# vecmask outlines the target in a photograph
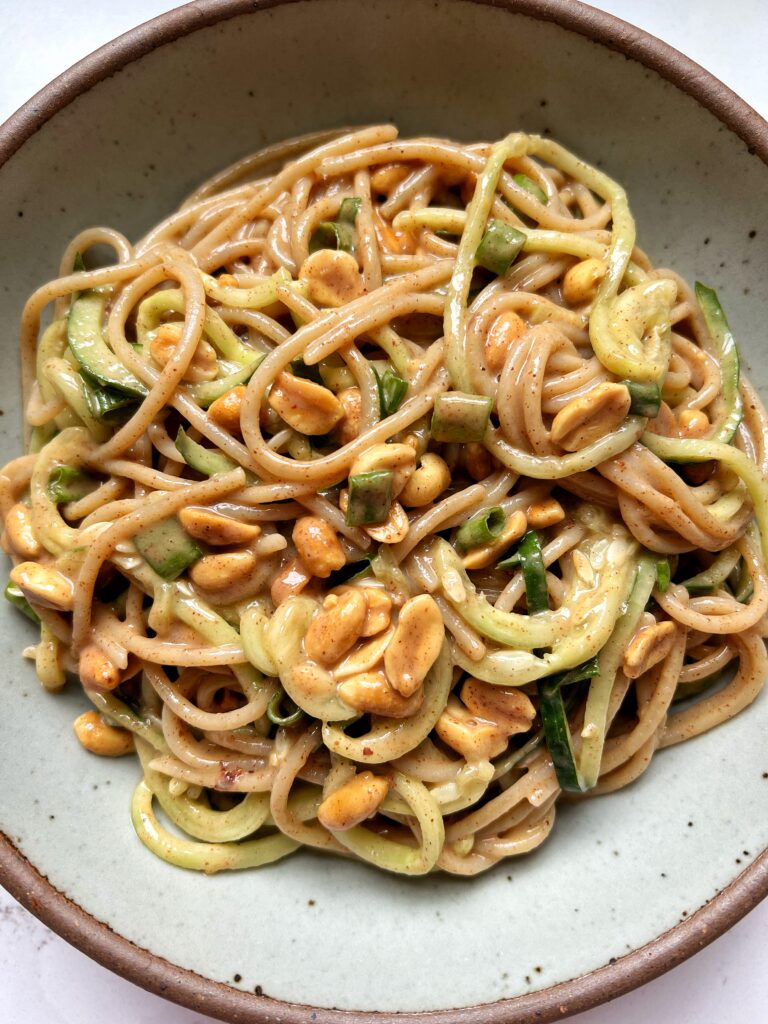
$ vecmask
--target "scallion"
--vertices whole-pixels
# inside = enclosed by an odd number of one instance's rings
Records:
[[[456,544],[459,549],[464,550],[491,543],[500,536],[506,523],[506,514],[501,506],[494,506],[477,513],[461,526],[456,535]]]
[[[392,505],[394,473],[390,470],[376,470],[354,475],[349,478],[349,493],[346,520],[347,525],[354,526],[376,524],[386,520]]]
[[[526,240],[526,235],[515,228],[498,219],[491,219],[476,251],[476,263],[498,276],[505,274],[520,252]]]
[[[325,221],[320,223],[310,237],[308,248],[310,254],[324,248],[336,249],[348,252],[354,252],[357,238],[355,223],[362,201],[359,197],[348,197],[342,201],[337,217],[334,221]]]
[[[544,564],[540,539],[536,531],[529,530],[523,537],[519,543],[517,553],[519,558],[525,584],[528,613],[532,615],[549,609],[549,598],[546,577],[546,569]]]
[[[456,391],[439,394],[436,399],[430,428],[432,438],[438,442],[461,443],[482,441],[488,425],[493,401],[490,397]]]
[[[547,196],[544,190],[534,181],[524,173],[513,174],[513,180],[521,187],[531,194],[541,203],[546,205],[547,201]]]
[[[561,684],[558,678],[553,677],[541,681],[538,686],[540,702],[539,708],[546,742],[556,773],[559,785],[565,791],[584,792],[585,786],[576,761],[569,724],[561,690]]]
[[[380,376],[374,366],[373,371],[377,382],[379,399],[380,417],[384,419],[393,414],[398,410],[408,390],[408,382],[396,375],[393,370],[389,368]]]
[[[267,717],[274,724],[283,727],[289,727],[294,725],[303,717],[304,712],[287,697],[283,689],[281,687],[273,696],[270,700],[267,707]],[[284,704],[290,705],[294,710],[289,709],[287,714],[281,714]]]
[[[663,593],[667,590],[671,581],[671,566],[668,558],[661,558],[656,560],[656,584],[655,582],[656,589]]]
[[[324,382],[321,375],[319,364],[307,365],[301,357],[291,360],[291,370],[294,375],[324,386]]]
[[[341,203],[337,217],[337,222],[351,224],[355,224],[358,215],[362,205],[362,199],[359,197],[347,197]]]
[[[77,468],[69,465],[60,465],[51,470],[48,481],[48,495],[56,505],[79,500],[92,491],[96,485],[95,479]]]
[[[620,381],[628,390],[630,395],[630,414],[652,418],[658,415],[661,402],[661,393],[658,383],[644,383],[627,380]]]

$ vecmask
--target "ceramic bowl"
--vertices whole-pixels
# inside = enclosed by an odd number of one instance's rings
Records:
[[[137,765],[93,759],[72,740],[70,723],[85,703],[74,688],[57,697],[43,693],[19,652],[32,636],[11,610],[0,610],[3,784],[0,788],[0,879],[31,911],[88,954],[139,984],[176,1001],[231,1021],[312,1021],[370,1020],[370,1012],[432,1013],[434,1022],[550,1021],[620,994],[676,964],[726,929],[768,892],[768,758],[765,751],[768,699],[707,736],[661,753],[641,780],[616,795],[564,807],[551,838],[539,851],[470,881],[438,876],[412,881],[306,852],[262,871],[206,877],[172,868],[147,852],[134,837],[127,810]],[[0,456],[4,460],[19,451],[15,329],[24,296],[55,271],[65,242],[82,226],[105,222],[136,238],[163,216],[203,177],[266,142],[329,126],[394,119],[404,134],[443,134],[463,139],[494,138],[516,128],[550,133],[627,184],[644,248],[659,262],[719,287],[756,384],[768,395],[768,361],[759,358],[768,278],[768,125],[711,76],[668,47],[615,19],[570,0],[298,0],[202,0],[159,18],[105,46],[44,89],[0,130],[0,320],[6,373],[1,387]]]

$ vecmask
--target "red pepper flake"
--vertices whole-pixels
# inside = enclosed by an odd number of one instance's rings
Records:
[[[373,749],[368,746],[364,746],[366,747],[363,747],[363,751],[364,756],[371,756],[373,753]]]

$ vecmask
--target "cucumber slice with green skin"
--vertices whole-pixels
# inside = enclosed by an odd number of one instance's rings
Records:
[[[187,464],[193,469],[202,474],[210,477],[221,473],[225,473],[237,468],[237,464],[220,451],[206,448],[189,438],[182,427],[180,427],[175,441],[175,445]]]
[[[82,293],[73,301],[67,322],[67,337],[70,348],[80,366],[84,376],[96,383],[138,398],[145,397],[149,390],[116,357],[103,339],[102,324],[106,296],[93,289]]]
[[[143,529],[135,535],[134,542],[138,551],[153,570],[165,580],[171,581],[177,578],[203,555],[203,551],[185,532],[175,517],[171,517]]]
[[[48,490],[49,497],[56,505],[79,500],[94,490],[98,483],[94,478],[75,467],[67,465],[58,465],[49,473]]]
[[[31,621],[39,626],[40,618],[31,606],[20,589],[10,580],[4,590],[4,596],[11,604]]]
[[[519,557],[526,590],[526,601],[529,614],[533,615],[549,609],[549,600],[546,576],[546,569],[544,564],[540,539],[537,533],[531,530],[524,535],[518,547],[517,553]]]
[[[743,413],[743,404],[739,390],[740,364],[738,349],[727,319],[716,293],[712,288],[696,281],[695,292],[707,327],[710,343],[704,346],[716,359],[720,365],[722,394],[725,406],[725,410],[712,435],[706,439],[725,443],[730,443],[742,419]]]
[[[235,387],[248,382],[263,358],[261,356],[249,364],[227,375],[214,380],[186,386],[192,398],[203,408],[207,408],[217,399]]]

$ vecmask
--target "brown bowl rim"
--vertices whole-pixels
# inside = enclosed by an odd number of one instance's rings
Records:
[[[23,906],[64,939],[102,965],[144,989],[197,1011],[237,1024],[307,1024],[382,1024],[395,1016],[400,1024],[546,1024],[611,1000],[671,970],[725,932],[768,895],[768,849],[700,909],[647,944],[594,971],[540,991],[469,1007],[418,1013],[388,1013],[315,1008],[236,989],[177,966],[122,937],[62,894],[31,864],[4,833],[0,832],[0,882]],[[460,0],[552,22],[634,59],[695,99],[743,141],[748,151],[768,165],[768,124],[755,110],[706,70],[668,44],[614,16],[575,0]],[[99,48],[49,83],[0,126],[0,167],[57,112],[90,88],[161,45],[239,15],[293,3],[300,0],[197,0],[152,19]]]

